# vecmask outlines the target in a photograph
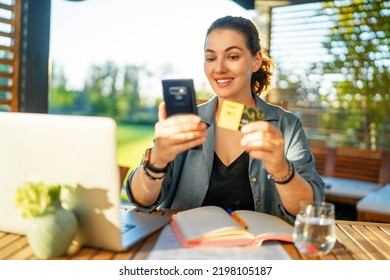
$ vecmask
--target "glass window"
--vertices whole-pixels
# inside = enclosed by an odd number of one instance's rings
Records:
[[[390,53],[390,26],[388,20],[390,13],[390,1],[362,0],[358,1],[332,1],[274,8],[272,13],[271,56],[277,67],[276,87],[269,98],[288,100],[289,108],[300,116],[312,144],[340,147],[345,146],[376,150],[390,150],[390,89],[389,85]]]

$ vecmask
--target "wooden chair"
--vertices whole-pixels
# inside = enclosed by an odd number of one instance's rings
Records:
[[[337,177],[378,183],[382,185],[388,183],[390,178],[389,173],[390,170],[388,166],[388,162],[389,158],[388,154],[382,151],[375,151],[363,149],[349,148],[327,148],[327,156],[325,170],[325,176]]]
[[[120,185],[121,189],[123,184],[124,184],[126,177],[127,174],[129,170],[129,167],[121,165],[118,165],[119,169],[120,177]]]
[[[288,110],[288,101],[281,101],[274,103],[269,103],[277,106],[278,106],[286,110]]]
[[[328,187],[325,189],[326,195],[326,200],[331,202],[355,205],[359,200],[382,187],[384,184],[389,183],[389,176],[390,170],[388,167],[388,154],[384,152],[358,149],[352,148],[326,148],[326,157],[323,178]]]
[[[311,150],[313,155],[315,159],[315,167],[317,172],[321,175],[325,175],[325,169],[327,153],[327,149],[323,147],[311,147]]]

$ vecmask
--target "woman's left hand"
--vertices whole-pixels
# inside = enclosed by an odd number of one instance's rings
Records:
[[[247,153],[253,158],[263,161],[266,171],[276,177],[283,177],[288,173],[289,167],[284,152],[284,139],[281,132],[275,127],[268,122],[264,121],[255,121],[257,122],[252,122],[242,127],[241,131],[244,135],[241,141],[241,145],[245,147]]]

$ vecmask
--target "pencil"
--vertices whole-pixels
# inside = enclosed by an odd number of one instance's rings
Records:
[[[246,229],[248,229],[248,227],[244,220],[239,217],[232,209],[228,208],[227,211],[237,223],[238,223],[243,227]]]

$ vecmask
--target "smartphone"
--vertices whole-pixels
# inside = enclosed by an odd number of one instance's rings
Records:
[[[197,114],[196,99],[194,84],[192,79],[166,79],[162,80],[163,90],[163,94],[164,100],[166,104],[166,112],[168,117],[173,115],[180,114]]]

